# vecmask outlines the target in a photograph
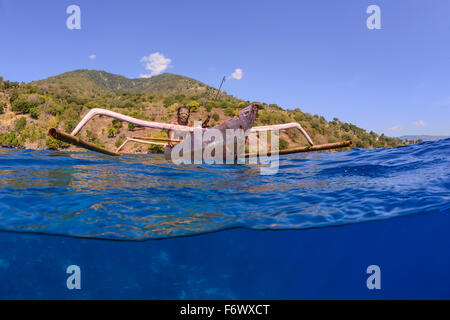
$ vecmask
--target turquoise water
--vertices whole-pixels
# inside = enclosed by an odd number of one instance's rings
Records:
[[[389,149],[364,150],[356,148],[346,152],[300,154],[280,157],[279,173],[269,176],[261,175],[258,166],[240,165],[225,166],[198,165],[174,166],[158,155],[128,155],[117,158],[89,153],[0,149],[0,298],[171,298],[202,299],[245,298],[249,299],[308,298],[369,298],[450,297],[450,279],[444,271],[450,267],[448,227],[450,206],[450,139]],[[367,289],[365,267],[378,262],[386,272],[384,289],[376,293]],[[85,286],[78,292],[67,290],[65,269],[70,263],[82,266]],[[400,280],[404,286],[391,286]]]

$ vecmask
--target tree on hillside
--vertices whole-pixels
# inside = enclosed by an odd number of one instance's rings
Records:
[[[200,105],[199,102],[195,101],[191,101],[191,102],[187,104],[187,107],[191,109],[189,110],[193,113],[195,112],[199,109]]]

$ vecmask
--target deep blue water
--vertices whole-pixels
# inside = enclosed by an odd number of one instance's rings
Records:
[[[272,175],[261,175],[258,166],[242,165],[176,166],[168,163],[159,156],[132,155],[116,158],[90,153],[44,152],[0,149],[0,298],[68,298],[223,299],[412,298],[450,298],[450,139],[390,149],[365,150],[356,148],[346,152],[301,154],[280,157],[279,173]],[[68,290],[66,268],[73,264],[82,267],[82,290]],[[381,290],[368,290],[366,267],[375,264],[381,268]]]

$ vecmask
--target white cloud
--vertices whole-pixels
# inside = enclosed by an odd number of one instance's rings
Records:
[[[422,120],[418,120],[420,121],[413,122],[412,125],[417,126],[424,126],[427,124]]]
[[[396,125],[390,128],[389,129],[389,130],[394,131],[401,131],[405,128],[404,127],[403,125]]]
[[[93,55],[89,55],[89,59],[93,60],[96,59],[96,54],[91,54]]]
[[[238,80],[242,79],[243,73],[242,69],[238,68],[227,78],[231,79],[235,79]]]
[[[143,63],[146,70],[150,71],[150,73],[140,75],[141,78],[149,78],[156,75],[160,74],[167,69],[171,62],[171,59],[167,58],[162,54],[158,52],[154,52],[156,53],[153,53],[148,56],[145,56],[139,61]]]

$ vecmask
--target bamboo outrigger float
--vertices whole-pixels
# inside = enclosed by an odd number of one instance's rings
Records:
[[[84,141],[81,139],[73,135],[65,133],[55,128],[50,128],[48,132],[48,135],[58,140],[77,146],[90,150],[106,154],[108,155],[119,156],[120,154],[116,152],[110,151],[104,148],[98,146],[89,142]]]
[[[104,109],[95,108],[89,111],[75,128],[71,134],[65,133],[55,128],[49,130],[48,135],[58,140],[87,149],[109,155],[118,156],[125,145],[129,142],[133,142],[165,146],[169,142],[181,142],[184,140],[178,139],[161,138],[151,137],[127,137],[123,144],[114,151],[111,151],[88,142],[84,141],[76,136],[87,122],[97,115],[103,115],[143,127],[158,129],[175,130],[192,134],[200,128],[142,120]],[[239,116],[233,118],[220,125],[213,128],[224,133],[226,129],[243,129],[246,135],[253,133],[278,130],[297,129],[306,139],[309,144],[309,146],[280,150],[275,152],[268,151],[263,154],[269,156],[273,153],[284,154],[288,154],[326,150],[348,147],[352,145],[351,140],[341,142],[318,145],[315,145],[307,133],[300,124],[295,122],[284,124],[252,127],[257,115],[257,105],[253,104],[239,111]],[[245,153],[245,157],[252,157],[260,155],[258,153]],[[212,141],[203,141],[202,148],[204,148]],[[202,128],[199,130],[210,130],[207,128]]]

